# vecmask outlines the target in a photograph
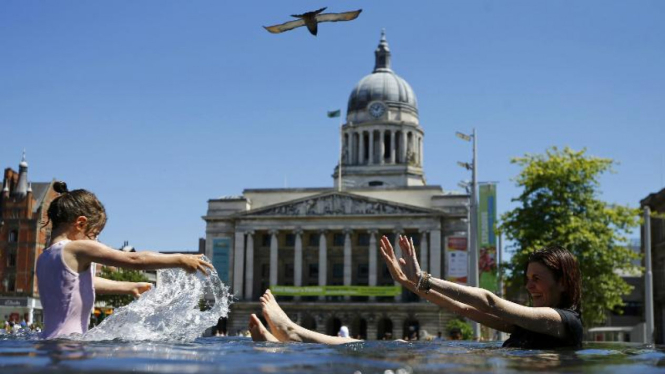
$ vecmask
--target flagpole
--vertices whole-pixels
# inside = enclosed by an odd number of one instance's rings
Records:
[[[343,148],[343,122],[342,117],[340,111],[340,154],[339,158],[338,179],[338,191],[342,193],[342,170]]]
[[[342,167],[344,146],[343,139],[343,120],[341,116],[341,108],[333,111],[328,111],[327,114],[328,118],[332,118],[339,117],[340,119],[340,141],[339,154],[338,175],[338,191],[341,192],[342,190]]]

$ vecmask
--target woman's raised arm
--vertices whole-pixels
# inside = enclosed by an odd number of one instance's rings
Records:
[[[484,289],[462,285],[429,276],[429,285],[430,289],[458,304],[451,304],[452,308],[459,310],[462,315],[484,324],[498,326],[501,322],[505,328],[496,328],[503,331],[510,330],[510,325],[516,325],[531,331],[542,333],[564,339],[567,333],[560,315],[553,309],[548,307],[536,308],[523,306],[503,299]],[[423,280],[424,274],[419,267],[413,243],[404,237],[400,237],[400,245],[404,257],[397,260],[389,240],[384,236],[381,240],[381,253],[394,280],[402,284],[409,289],[418,289],[418,283]],[[449,304],[446,299],[441,299],[442,304]],[[422,287],[419,291],[426,292]]]

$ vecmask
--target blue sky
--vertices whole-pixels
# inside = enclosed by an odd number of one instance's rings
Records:
[[[209,198],[241,194],[244,188],[305,187],[330,187],[339,145],[337,121],[325,118],[326,111],[345,106],[353,86],[372,70],[381,29],[385,27],[393,58],[393,70],[411,84],[418,98],[421,125],[425,130],[424,159],[428,183],[456,190],[458,181],[470,178],[455,162],[470,160],[471,147],[454,136],[455,131],[478,131],[479,181],[499,181],[498,212],[510,210],[519,191],[512,180],[520,170],[509,159],[529,153],[542,153],[550,146],[586,148],[590,155],[615,159],[620,165],[602,179],[602,197],[610,202],[637,206],[642,198],[665,187],[665,2],[659,1],[372,1],[317,2],[307,1],[1,1],[0,10],[0,166],[16,168],[25,147],[32,181],[65,180],[71,188],[86,188],[96,193],[106,206],[110,220],[100,239],[117,248],[125,239],[139,249],[170,250],[196,250],[198,238],[205,236],[204,216]],[[316,38],[302,28],[275,36],[260,27],[288,21],[289,15],[328,6],[328,11],[364,10],[354,22],[321,24]]]

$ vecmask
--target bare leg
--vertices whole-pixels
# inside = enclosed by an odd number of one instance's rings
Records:
[[[358,342],[359,340],[348,338],[330,336],[318,333],[304,328],[291,321],[278,304],[269,289],[264,294],[260,299],[264,316],[269,325],[272,332],[277,339],[283,342],[301,342],[327,344],[335,345],[354,342]]]
[[[253,341],[259,341],[278,342],[280,341],[276,338],[268,331],[255,314],[251,314],[248,327]]]

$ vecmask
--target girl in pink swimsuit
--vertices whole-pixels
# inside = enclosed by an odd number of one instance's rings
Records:
[[[44,324],[43,337],[49,339],[75,333],[83,334],[87,331],[96,293],[103,294],[129,294],[138,296],[152,287],[151,283],[114,281],[95,276],[93,263],[140,270],[149,270],[167,268],[181,268],[189,272],[200,271],[205,274],[213,266],[202,259],[202,255],[162,254],[151,252],[125,252],[113,249],[97,241],[97,237],[104,227],[107,219],[104,207],[94,194],[82,189],[68,191],[65,182],[54,182],[54,190],[61,194],[53,200],[48,209],[48,217],[52,225],[51,244],[39,257],[37,263],[38,286],[42,305],[44,310]]]

